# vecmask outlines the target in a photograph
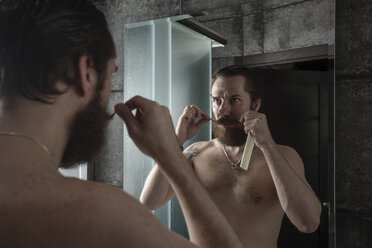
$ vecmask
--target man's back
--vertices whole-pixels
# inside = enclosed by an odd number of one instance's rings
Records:
[[[276,247],[276,244],[284,212],[280,204],[272,177],[263,154],[260,149],[256,147],[253,152],[249,169],[248,171],[238,168],[233,170],[231,165],[224,155],[221,145],[216,139],[208,142],[199,142],[192,145],[190,149],[198,152],[191,160],[194,166],[195,173],[219,208],[230,222],[244,244],[248,247],[251,245],[254,247]],[[283,152],[287,148],[280,146]]]

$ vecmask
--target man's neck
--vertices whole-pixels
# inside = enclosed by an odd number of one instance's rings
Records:
[[[218,141],[221,146],[224,146],[226,150],[230,156],[241,156],[244,150],[244,144],[240,146],[230,146],[223,144],[219,141]]]
[[[58,115],[58,110],[53,106],[46,104],[31,102],[24,102],[21,108],[19,104],[12,106],[1,106],[3,107],[0,111],[0,132],[11,132],[31,137],[41,142],[53,155],[58,163],[62,157],[67,141],[69,135],[67,131],[68,129],[66,125],[67,121],[61,113]]]

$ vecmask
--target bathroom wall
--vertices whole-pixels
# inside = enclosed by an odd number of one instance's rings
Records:
[[[212,28],[227,38],[229,42],[225,48],[217,48],[213,50],[213,70],[235,63],[231,56],[250,55],[310,46],[333,43],[333,10],[328,7],[334,4],[331,0],[214,0],[201,1],[193,0],[96,0],[95,4],[105,13],[115,40],[118,57],[119,72],[113,77],[110,109],[114,109],[112,104],[123,100],[123,33],[125,24],[187,13],[209,12],[208,17],[198,17],[199,21]],[[372,171],[370,167],[372,159],[372,48],[372,3],[368,0],[338,0],[336,4],[336,125],[335,131],[336,139],[336,155],[337,248],[352,247],[368,248],[372,246]],[[117,117],[109,126],[106,144],[102,155],[90,168],[91,179],[122,188],[123,182],[122,168],[123,158],[123,124]]]
[[[371,168],[372,162],[372,35],[372,2],[368,0],[343,0],[336,2],[336,108],[336,192],[337,210],[336,214],[337,240],[337,248],[367,248],[372,247],[372,172]]]
[[[207,15],[196,18],[202,23],[223,35],[228,39],[228,43],[225,48],[215,48],[213,52],[214,64],[213,71],[225,66],[233,64],[232,56],[241,56],[261,54],[326,44],[334,44],[334,0],[287,0],[283,1],[277,0],[229,1],[227,5],[225,1],[218,1],[214,0],[199,2],[201,1],[182,1],[182,13],[196,13],[201,12]]]

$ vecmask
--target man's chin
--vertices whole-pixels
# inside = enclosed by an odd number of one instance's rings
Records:
[[[60,165],[61,168],[71,168],[77,165],[91,162],[98,157],[103,147],[105,138],[105,124],[100,122],[101,126],[100,128],[98,124],[96,128],[88,128],[83,131],[81,127],[74,131],[81,130],[80,134],[75,133],[76,135],[69,139],[69,143],[66,149]]]
[[[76,116],[70,128],[71,134],[60,165],[61,168],[70,168],[78,164],[80,164],[93,161],[99,154],[103,146],[105,139],[105,132],[111,115],[107,113],[105,108],[100,103],[100,97],[98,93],[91,101],[87,107],[79,113]]]
[[[231,137],[219,137],[217,138],[219,142],[220,142],[226,146],[242,146],[244,145],[246,140],[246,135],[244,139],[236,139],[232,140]]]
[[[247,137],[247,135],[242,127],[240,126],[234,125],[236,126],[228,125],[216,125],[212,127],[212,129],[213,137],[218,139],[218,141],[227,146],[240,146],[244,145]]]

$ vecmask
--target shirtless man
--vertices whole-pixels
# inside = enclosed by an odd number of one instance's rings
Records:
[[[211,126],[215,137],[212,141],[197,142],[188,147],[183,153],[191,162],[194,172],[218,207],[232,225],[245,247],[268,248],[277,247],[277,241],[284,212],[290,220],[301,232],[310,233],[315,231],[319,225],[321,210],[321,204],[305,178],[303,163],[296,151],[290,147],[276,144],[272,138],[267,123],[265,115],[257,112],[261,106],[261,101],[256,92],[254,72],[241,66],[232,66],[220,70],[213,79],[211,91],[214,119]],[[174,196],[174,191],[156,165],[147,178],[140,200],[144,204],[151,209],[157,209]],[[176,132],[180,144],[193,137],[204,123],[211,119],[196,106],[187,106],[179,119]],[[254,136],[255,143],[248,171],[242,170],[239,165],[248,131]]]
[[[195,176],[179,147],[168,108],[138,96],[125,103],[116,104],[115,112],[124,120],[130,135],[140,149],[160,164],[160,168],[171,184],[180,200],[190,232],[191,242],[170,231],[149,211],[135,199],[117,188],[94,182],[88,182],[63,177],[57,170],[58,166],[68,167],[80,162],[89,161],[97,154],[104,139],[104,128],[111,116],[105,110],[110,94],[110,79],[115,69],[115,48],[103,14],[92,5],[83,0],[37,0],[1,0],[0,5],[0,93],[1,97],[0,128],[0,247],[33,247],[37,248],[126,247],[244,247],[226,219],[213,202]],[[132,115],[132,110],[138,111],[136,115]]]

